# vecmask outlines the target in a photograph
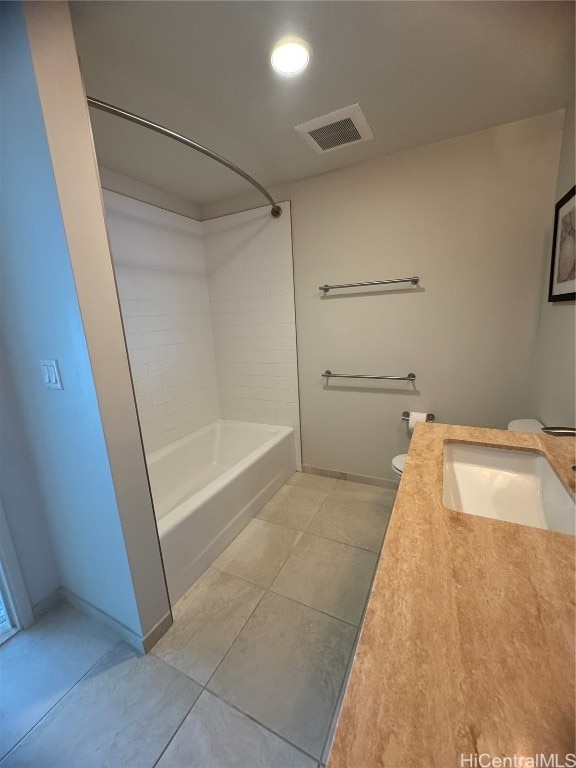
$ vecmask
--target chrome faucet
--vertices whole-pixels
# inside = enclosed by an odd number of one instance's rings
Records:
[[[558,436],[562,437],[571,436],[576,436],[576,428],[572,427],[543,427],[542,432],[552,436]]]

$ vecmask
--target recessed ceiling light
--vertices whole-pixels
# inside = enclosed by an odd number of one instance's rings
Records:
[[[291,37],[283,39],[277,43],[272,52],[271,59],[271,63],[274,70],[283,75],[295,75],[300,73],[309,65],[311,49],[309,45],[303,40]]]

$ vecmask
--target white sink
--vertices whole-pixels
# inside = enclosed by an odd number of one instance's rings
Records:
[[[575,504],[545,457],[532,452],[454,443],[444,443],[443,504],[452,510],[574,535],[575,531]]]

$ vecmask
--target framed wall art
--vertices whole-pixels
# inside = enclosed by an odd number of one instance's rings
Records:
[[[574,187],[559,200],[555,207],[555,216],[551,263],[550,283],[548,301],[553,302],[571,300],[576,299],[576,234],[575,230],[576,218],[576,187]]]

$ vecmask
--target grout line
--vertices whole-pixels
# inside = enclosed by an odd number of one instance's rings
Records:
[[[358,630],[359,625],[353,623],[339,617],[333,615],[314,607],[308,605],[285,595],[281,593],[277,592],[272,589],[272,585],[279,574],[286,564],[292,555],[290,554],[287,559],[283,564],[280,570],[270,586],[271,587],[264,587],[260,585],[254,583],[243,577],[238,576],[227,571],[225,571],[219,568],[218,569],[213,566],[209,566],[227,575],[232,577],[237,578],[249,584],[254,587],[257,587],[265,591],[260,600],[258,604],[252,613],[254,612],[267,593],[285,598],[297,604],[302,606],[333,619],[337,619],[336,620],[353,627]],[[233,643],[237,638],[244,627],[248,620],[248,618],[234,639]],[[365,549],[360,551],[366,551]]]
[[[173,670],[202,689],[206,686],[190,675],[182,670],[173,665],[173,664],[155,653],[153,648],[145,655],[151,656],[159,662],[168,666]]]
[[[307,530],[304,533],[309,536],[312,536],[316,538],[320,538],[352,548],[362,552],[366,552],[375,555],[377,558],[380,550],[377,551],[351,544],[343,541],[319,534],[311,532]]]
[[[265,520],[256,516],[254,518],[271,525],[275,525],[290,531],[295,535],[300,534],[293,547],[290,553],[284,561],[269,587],[253,582],[246,578],[239,576],[213,564],[208,567],[213,567],[214,569],[240,579],[252,585],[263,589],[267,592],[285,597],[300,605],[306,607],[355,627],[359,628],[362,624],[355,624],[289,597],[272,589],[274,582],[289,560],[292,556],[295,548],[304,534],[347,546],[362,552],[366,552],[375,555],[377,559],[372,577],[370,588],[371,589],[375,573],[377,569],[381,550],[388,527],[391,513],[388,513],[388,519],[381,543],[377,551],[345,542],[323,535],[311,532],[308,530],[313,521],[327,499],[325,499],[318,508],[304,530],[296,529],[277,522]],[[349,496],[340,492],[333,492],[340,496]],[[242,532],[241,532],[234,538],[238,538]],[[285,483],[283,487],[289,484]]]
[[[301,747],[293,743],[286,737],[270,728],[253,716],[227,700],[219,694],[207,688],[207,693],[211,694],[230,707],[265,730],[306,756],[310,758],[317,763],[322,759],[315,756],[308,752],[307,752]]]
[[[43,721],[72,691],[88,674],[120,643],[127,643],[123,640],[118,640],[94,662],[84,674],[57,700],[42,716],[9,750],[0,760],[0,765]]]
[[[295,600],[279,593],[273,592],[271,588],[264,588],[264,594],[250,615],[244,623],[230,646],[205,685],[204,690],[222,700],[223,702],[304,754],[320,764],[330,732],[331,725],[337,709],[342,689],[348,678],[348,673],[358,641],[361,625],[356,625]],[[235,644],[247,623],[267,594],[277,595],[329,618],[334,619],[354,628],[355,632],[354,642],[334,707],[321,752],[319,757],[314,756],[304,750],[251,715],[222,697],[209,687],[212,680]],[[361,622],[364,616],[379,559],[378,555],[376,565],[373,573],[370,588],[366,595]],[[253,586],[257,586],[247,580],[232,574],[228,574],[240,579]],[[280,572],[290,557],[289,555],[279,572]]]
[[[308,533],[308,528],[320,510],[326,499],[324,499],[314,514],[314,516],[303,531],[286,525],[268,520],[264,520],[256,515],[251,519],[257,519],[263,522],[291,531],[294,535],[298,535],[298,538],[286,559],[282,564],[278,572],[269,587],[265,587],[250,580],[217,566],[213,563],[208,567],[244,582],[253,587],[264,590],[262,595],[238,631],[226,652],[208,679],[206,683],[202,686],[202,690],[208,690],[211,694],[213,692],[208,686],[222,664],[246,625],[262,601],[268,593],[278,596],[316,612],[323,615],[341,622],[355,628],[356,634],[354,649],[357,643],[359,634],[366,609],[380,560],[380,553],[361,547],[357,547],[351,544],[333,539],[327,536],[321,536],[320,534]],[[367,593],[363,611],[359,624],[355,624],[339,617],[308,605],[285,595],[272,589],[274,582],[292,555],[297,544],[305,533],[316,538],[323,539],[347,546],[360,551],[376,555],[376,562],[372,576],[369,589]],[[329,491],[326,498],[332,493],[336,493],[340,496],[344,496],[348,495],[335,491],[331,492]],[[202,685],[198,681],[186,674],[187,677],[198,685]],[[244,529],[232,540],[234,541],[238,538]],[[285,483],[283,487],[291,484]],[[386,533],[385,531],[383,539],[384,540]],[[232,542],[227,546],[231,546]]]
[[[292,482],[295,476],[300,476],[304,477],[307,476],[314,477],[320,477],[316,475],[313,475],[297,469],[288,479],[285,484],[290,485],[294,487],[299,487],[305,490],[317,491],[321,491],[326,490],[321,488],[308,487],[301,484],[297,481]],[[333,480],[338,481],[334,478],[322,478],[328,480]]]
[[[226,652],[204,685],[183,673],[189,679],[202,687],[199,695],[178,726],[155,763],[153,768],[157,765],[203,693],[206,692],[214,696],[253,722],[301,753],[323,766],[322,758],[328,741],[333,720],[339,714],[338,703],[343,690],[348,680],[352,664],[359,639],[360,631],[380,559],[380,554],[342,542],[336,542],[363,551],[367,551],[376,554],[376,562],[369,589],[366,596],[361,619],[358,625],[354,624],[276,592],[272,591],[272,585],[277,577],[293,554],[294,546],[280,568],[270,587],[266,587],[212,565],[210,567],[258,588],[262,589],[263,593],[252,611],[243,623]],[[353,627],[356,631],[354,642],[343,679],[341,684],[325,739],[319,757],[312,755],[237,706],[228,701],[208,687],[247,624],[267,594],[274,594],[282,597],[325,616],[335,619]],[[307,530],[302,531],[271,521],[261,520],[291,531],[298,536],[298,542]],[[315,534],[307,534],[319,538],[324,538],[328,540],[337,541]],[[315,517],[324,502],[323,502],[313,516]],[[313,517],[307,527],[312,523]]]
[[[223,568],[210,565],[208,567],[218,571],[218,572],[223,573],[231,577],[236,578],[254,587],[264,590],[264,594],[269,588],[261,585],[249,580],[245,577],[239,576],[223,569]]]
[[[196,699],[190,708],[180,722],[158,757],[154,763],[153,762],[152,768],[155,768],[158,763],[172,742],[185,721],[187,719],[195,705],[196,705],[200,697],[205,690],[205,686],[201,686],[201,690]],[[193,682],[198,682],[194,680]]]
[[[369,552],[370,554],[378,556],[382,547],[381,543],[378,550],[373,549],[369,549],[366,547],[360,547],[356,544],[351,544],[346,541],[342,541],[339,539],[334,539],[330,536],[324,536],[320,533],[315,533],[307,529],[303,532],[308,536],[313,536],[317,539],[326,539],[326,541],[332,541],[336,544],[341,544],[345,547],[350,547],[353,549],[357,549],[361,552]],[[382,536],[382,542],[384,541],[384,536]],[[309,525],[312,525],[312,521],[310,521]]]
[[[295,600],[279,593],[274,592],[269,588],[264,588],[264,593],[251,613],[245,621],[228,649],[203,688],[254,722],[264,728],[318,763],[321,761],[326,742],[330,733],[330,729],[344,683],[347,679],[348,669],[358,641],[360,626],[356,625]],[[237,641],[246,625],[267,594],[277,595],[329,618],[334,619],[354,628],[355,632],[354,642],[343,679],[341,684],[323,746],[319,757],[315,757],[290,741],[282,735],[274,731],[251,715],[222,697],[209,687],[212,680]],[[253,583],[232,574],[228,574],[240,579],[256,587]],[[370,592],[368,592],[366,597],[363,614],[364,615]],[[374,573],[372,579],[372,585]]]
[[[330,735],[330,730],[334,717],[339,714],[338,703],[344,687],[347,683],[360,636],[365,613],[371,594],[376,573],[381,559],[378,553],[324,536],[307,532],[308,528],[328,497],[333,493],[339,496],[349,496],[333,490],[326,497],[315,512],[313,518],[303,531],[276,522],[261,520],[272,525],[276,525],[291,531],[298,536],[295,546],[304,533],[319,538],[337,542],[361,551],[365,551],[378,555],[370,586],[365,599],[361,620],[357,625],[272,590],[272,584],[293,554],[294,546],[283,563],[269,588],[265,587],[211,565],[216,570],[243,581],[262,590],[263,593],[239,629],[226,652],[204,685],[160,657],[155,657],[170,666],[176,671],[199,686],[201,691],[178,725],[154,764],[155,767],[164,754],[203,693],[207,691],[255,723],[303,754],[320,764]],[[354,643],[340,688],[320,757],[315,757],[256,719],[253,716],[227,701],[209,688],[208,686],[233,647],[247,624],[267,594],[277,595],[318,613],[353,627],[356,631]],[[111,645],[87,670],[42,716],[7,752],[0,760],[0,765],[43,721],[92,671],[118,644],[117,642]],[[387,532],[386,528],[383,541]]]
[[[339,617],[303,603],[279,592],[275,592],[271,588],[267,590],[270,594],[282,597],[310,610],[314,611],[329,618],[334,619],[347,625],[353,627],[357,632],[359,629],[359,625],[353,623]]]
[[[288,530],[294,533],[301,534],[305,532],[305,530],[299,529],[274,521],[266,520],[262,518],[256,516],[251,519],[256,519],[261,522],[280,527]],[[315,511],[314,515],[315,517],[316,513]]]
[[[278,526],[297,533],[303,534],[307,529],[298,529],[279,522],[266,520],[262,518],[256,517],[252,519],[257,519],[263,522]],[[320,508],[314,512],[314,517],[315,517]],[[307,526],[310,524],[308,522]]]
[[[334,478],[312,472],[306,472],[302,471],[300,474],[313,477],[322,477],[328,480],[335,480],[335,485],[329,486],[330,490],[327,492],[332,493],[334,492],[348,495],[355,492],[353,489],[352,492],[342,490],[338,490],[338,482],[345,482],[360,486],[367,489],[374,489],[374,492],[379,491],[391,493],[397,493],[398,487],[385,486],[369,483],[364,483],[344,478]],[[303,486],[297,483],[291,484],[290,479],[285,483],[308,490],[321,490],[315,488]]]
[[[260,604],[268,592],[265,588],[264,592],[258,601],[254,608],[246,619],[243,623],[231,644],[207,681],[205,685],[206,688],[214,677],[220,667],[234,645],[243,630],[250,619],[253,615]]]
[[[238,631],[226,652],[204,685],[174,667],[172,667],[183,674],[201,687],[199,696],[183,718],[154,764],[153,768],[157,765],[203,693],[208,692],[256,724],[283,741],[290,746],[323,766],[322,758],[330,736],[330,732],[334,718],[339,716],[338,703],[348,679],[358,643],[363,620],[380,560],[379,553],[312,533],[307,535],[336,542],[360,551],[369,552],[376,555],[376,562],[369,589],[366,595],[361,619],[358,625],[354,624],[276,592],[272,591],[272,585],[292,555],[296,544],[302,537],[331,493],[335,493],[340,496],[347,495],[335,491],[329,492],[326,497],[321,503],[304,530],[295,529],[277,522],[254,518],[290,531],[298,538],[294,546],[268,588],[237,575],[229,572],[212,564],[208,567],[238,579],[252,586],[264,590],[262,595]],[[356,631],[354,642],[343,679],[340,687],[330,722],[319,758],[315,757],[237,706],[228,701],[208,687],[244,629],[250,619],[254,614],[267,594],[277,595],[318,613],[353,627]]]

